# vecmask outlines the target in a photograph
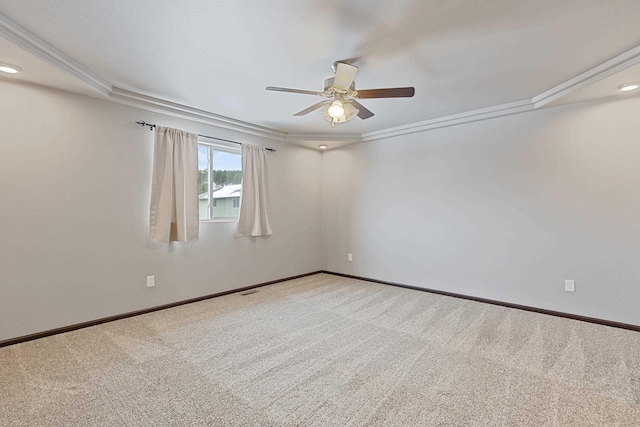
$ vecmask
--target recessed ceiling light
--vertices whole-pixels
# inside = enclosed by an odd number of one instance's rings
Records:
[[[2,63],[0,63],[0,71],[10,74],[16,74],[20,72],[20,68],[16,66],[8,64]]]
[[[640,86],[640,84],[638,83],[628,83],[621,85],[617,88],[621,91],[625,92],[635,90],[639,88]]]
[[[323,150],[328,148],[328,146],[323,144],[318,146],[320,147],[319,148]]]

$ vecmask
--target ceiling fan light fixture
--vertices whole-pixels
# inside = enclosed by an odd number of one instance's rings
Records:
[[[335,75],[325,80],[322,92],[286,88],[282,87],[267,86],[265,90],[322,96],[326,99],[294,114],[294,116],[304,116],[314,111],[320,110],[321,115],[334,127],[336,123],[343,123],[358,117],[363,120],[371,118],[374,114],[356,100],[363,98],[388,98],[413,97],[415,93],[415,87],[405,87],[356,90],[355,77],[358,71],[358,67],[342,61],[337,61],[333,65]]]
[[[353,119],[358,115],[359,110],[350,103],[346,101],[343,105],[343,114],[337,117],[332,116],[329,111],[333,103],[329,106],[325,106],[321,111],[322,116],[328,121],[333,124],[337,124],[344,123]]]
[[[335,119],[338,119],[345,115],[345,110],[343,105],[341,101],[337,100],[334,100],[331,104],[327,111],[329,115],[330,116]]]

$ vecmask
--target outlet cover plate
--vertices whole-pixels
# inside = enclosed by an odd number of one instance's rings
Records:
[[[575,280],[565,280],[565,291],[570,292],[575,292]]]

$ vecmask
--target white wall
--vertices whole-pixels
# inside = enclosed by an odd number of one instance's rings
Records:
[[[318,270],[324,266],[320,225],[321,155],[316,151],[250,136],[99,100],[36,86],[0,80],[0,340],[250,285]],[[147,241],[148,216],[152,162],[153,133],[134,125],[139,119],[209,135],[277,148],[279,152],[270,154],[271,217],[274,235],[265,239],[232,238],[236,223],[202,223],[200,242],[152,246]],[[156,275],[156,288],[146,288],[146,275]]]
[[[381,141],[358,144],[322,153],[146,111],[42,87],[0,80],[0,340],[322,269],[460,293],[640,325],[640,159],[640,97],[561,107],[447,128]],[[202,223],[200,242],[154,246],[147,242],[148,210],[152,161],[152,133],[132,123],[139,119],[215,136],[275,147],[280,151],[270,154],[271,213],[275,234],[268,239],[233,239],[234,223]],[[576,279],[577,293],[563,292],[563,279]],[[156,275],[157,287],[147,289],[145,276]],[[346,262],[348,252],[355,254],[353,263]]]
[[[323,215],[328,270],[640,325],[640,106],[640,96],[596,103],[565,106],[346,147],[323,153]],[[564,279],[576,279],[576,293],[564,291]],[[346,262],[349,251],[355,256],[352,263]]]

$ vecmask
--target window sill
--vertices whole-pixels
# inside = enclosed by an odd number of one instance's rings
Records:
[[[238,221],[238,219],[213,219],[209,220],[199,220],[200,223],[228,223],[233,222],[237,223]]]

